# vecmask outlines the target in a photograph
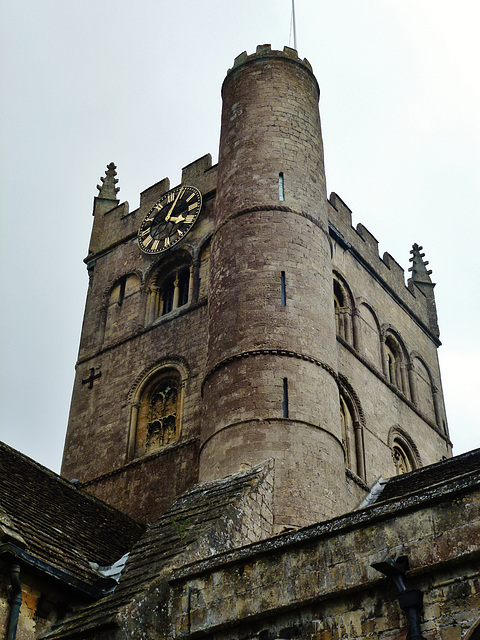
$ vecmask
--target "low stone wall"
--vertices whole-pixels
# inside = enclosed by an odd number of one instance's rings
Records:
[[[177,570],[171,583],[170,611],[171,637],[209,637],[214,635],[216,640],[254,638],[265,640],[300,638],[319,640],[382,638],[403,639],[408,630],[407,619],[396,601],[396,588],[371,567],[371,563],[406,554],[411,562],[407,578],[408,588],[421,590],[424,595],[421,628],[425,638],[456,640],[465,637],[480,613],[480,493],[469,480],[457,479],[447,490],[438,487],[419,495],[370,507],[330,521],[281,536]]]

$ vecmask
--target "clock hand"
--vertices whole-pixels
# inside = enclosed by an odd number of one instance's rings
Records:
[[[179,216],[175,217],[171,217],[170,220],[171,222],[176,223],[180,223],[185,221],[186,219],[180,214]]]
[[[178,201],[184,190],[184,188],[180,188],[179,192],[166,217],[165,218],[165,222],[168,222],[170,219],[172,213]]]

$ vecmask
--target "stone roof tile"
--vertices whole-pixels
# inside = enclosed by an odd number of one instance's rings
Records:
[[[387,500],[398,499],[409,494],[429,488],[433,486],[463,475],[478,471],[480,468],[480,449],[476,449],[466,453],[420,468],[411,472],[388,479],[385,484],[383,489],[371,504],[375,504]]]
[[[0,518],[10,522],[11,536],[4,526],[1,543],[9,542],[17,547],[24,547],[25,552],[55,568],[89,584],[94,584],[99,576],[90,567],[89,562],[95,562],[101,565],[111,565],[127,552],[145,529],[127,516],[69,483],[53,472],[5,444],[0,443]]]
[[[140,594],[158,581],[165,570],[197,559],[199,555],[212,555],[238,543],[234,536],[222,536],[218,523],[224,518],[229,521],[233,520],[244,495],[263,482],[271,471],[271,463],[266,462],[246,472],[236,473],[226,478],[197,485],[181,496],[164,515],[151,525],[132,549],[120,581],[115,591],[94,603],[42,636],[50,640],[64,638],[89,636],[90,632],[116,623],[119,613]],[[198,549],[208,539],[208,551]]]

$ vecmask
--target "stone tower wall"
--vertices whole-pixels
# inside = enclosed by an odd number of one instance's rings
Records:
[[[296,526],[334,515],[345,509],[345,489],[338,481],[336,470],[344,464],[341,438],[336,377],[336,349],[322,141],[318,108],[319,88],[308,64],[299,60],[295,51],[271,52],[269,47],[258,47],[255,56],[240,56],[224,82],[218,177],[210,277],[208,358],[205,379],[200,480],[217,478],[270,457],[276,458],[275,519],[277,526]],[[288,390],[288,413],[285,405]]]
[[[275,463],[274,509],[276,530],[321,520],[356,507],[379,476],[390,477],[400,470],[394,447],[401,442],[415,468],[451,455],[437,355],[439,340],[431,299],[411,280],[406,287],[404,271],[388,253],[379,257],[377,240],[361,223],[353,228],[351,210],[333,193],[327,201],[318,103],[319,89],[308,63],[300,60],[290,48],[278,53],[263,45],[253,56],[240,55],[225,79],[219,166],[211,166],[211,156],[204,156],[182,169],[182,184],[196,186],[203,195],[202,211],[191,232],[179,245],[158,256],[141,253],[136,236],[140,225],[154,203],[171,187],[167,178],[143,191],[139,208],[133,211],[116,199],[114,164],[110,165],[105,180],[111,190],[95,200],[93,229],[87,262],[89,285],[62,469],[64,477],[80,479],[91,492],[140,520],[154,521],[178,496],[200,479],[219,478],[272,457]],[[175,368],[182,381],[177,438],[147,451],[145,444],[146,423],[136,420],[147,383],[165,366]],[[187,261],[193,274],[188,303],[167,313],[153,312],[156,292],[173,267]],[[400,353],[396,382],[389,375],[387,346],[394,337]],[[118,303],[123,281],[123,302]]]

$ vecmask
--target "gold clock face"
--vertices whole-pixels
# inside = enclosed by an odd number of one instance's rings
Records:
[[[142,251],[148,254],[159,254],[171,248],[180,242],[192,228],[200,212],[202,201],[201,193],[197,188],[190,186],[179,186],[165,194],[154,205],[141,224],[138,234],[138,243]]]

